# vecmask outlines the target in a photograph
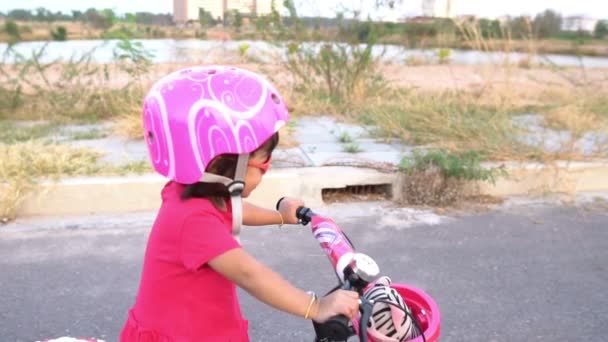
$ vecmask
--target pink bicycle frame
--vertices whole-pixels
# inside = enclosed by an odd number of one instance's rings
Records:
[[[352,244],[333,220],[320,216],[313,216],[311,222],[312,232],[314,237],[319,243],[321,247],[328,257],[338,277],[344,281],[342,272],[354,254],[355,252]]]

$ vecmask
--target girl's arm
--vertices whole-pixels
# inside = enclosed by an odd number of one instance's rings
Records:
[[[259,226],[277,224],[294,224],[298,223],[295,213],[297,208],[304,205],[302,201],[285,197],[280,203],[279,211],[263,208],[244,201],[243,202],[243,224],[250,226]]]
[[[279,225],[285,223],[283,218],[279,211],[259,207],[250,203],[243,201],[243,224],[250,226],[256,226],[271,225],[275,224]]]
[[[342,314],[352,318],[358,312],[358,296],[357,292],[338,290],[327,296],[311,303],[311,295],[293,286],[278,274],[260,263],[241,248],[235,248],[210,260],[208,264],[215,270],[259,300],[277,309],[297,316],[304,317],[308,310],[308,318],[322,322],[338,314]]]

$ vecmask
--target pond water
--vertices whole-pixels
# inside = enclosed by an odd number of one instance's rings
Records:
[[[279,58],[283,58],[285,49],[278,45],[262,41],[221,41],[189,39],[185,40],[165,39],[152,39],[150,40],[133,40],[142,43],[143,47],[155,55],[152,59],[156,63],[187,62],[209,62],[216,61],[226,55],[239,55],[239,48],[245,44],[249,46],[248,55],[262,62],[271,62]],[[23,42],[12,46],[15,51],[27,58],[35,52],[45,49],[40,61],[46,63],[59,59],[67,60],[72,57],[78,57],[90,52],[93,61],[101,63],[109,63],[113,61],[115,48],[119,41],[115,40],[76,40],[61,42]],[[510,62],[515,63],[529,57],[524,53],[514,53],[490,52],[471,50],[459,50],[451,49],[450,63],[468,65],[475,64],[482,65],[504,62],[506,57]],[[405,64],[409,60],[414,59],[432,62],[437,62],[437,50],[406,49],[396,45],[376,45],[374,49],[374,54],[394,63]],[[584,66],[588,68],[608,68],[608,57],[580,57],[569,55],[549,54],[536,57],[533,62],[538,63],[553,64],[557,66]],[[3,43],[0,46],[0,53],[3,57],[4,63],[14,63],[14,54],[5,55],[8,45]],[[318,47],[319,43],[307,43],[314,47]]]

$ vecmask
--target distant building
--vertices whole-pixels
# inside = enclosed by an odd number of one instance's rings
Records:
[[[173,0],[174,10],[173,14],[174,20],[177,24],[183,24],[189,21],[198,21],[200,8],[209,13],[215,19],[220,21],[224,19],[224,13],[235,10],[244,15],[256,15],[258,16],[270,14],[272,11],[273,2],[276,9],[281,13],[282,11],[282,1],[278,0]]]
[[[453,18],[455,15],[455,9],[454,4],[455,0],[422,0],[422,8],[423,16],[427,17],[442,18]]]
[[[570,17],[565,17],[562,21],[562,25],[561,29],[564,31],[579,32],[579,31],[586,32],[594,32],[595,27],[599,20],[583,16],[572,16]]]

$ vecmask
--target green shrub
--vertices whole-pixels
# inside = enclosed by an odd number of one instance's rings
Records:
[[[53,40],[58,41],[63,41],[67,40],[67,29],[63,26],[58,26],[56,29],[51,31],[51,36]]]

